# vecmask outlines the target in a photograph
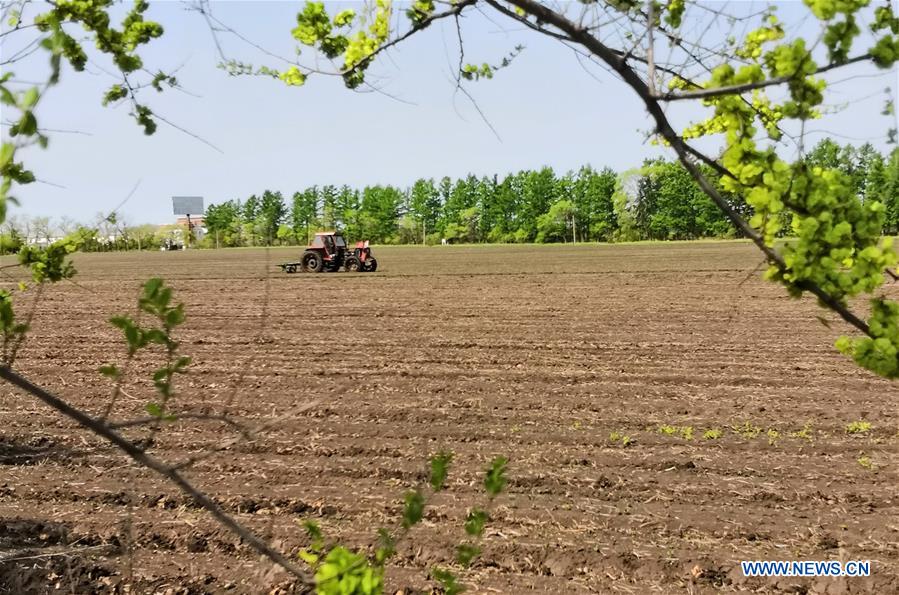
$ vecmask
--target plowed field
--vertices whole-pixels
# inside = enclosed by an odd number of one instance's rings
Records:
[[[186,418],[166,425],[151,452],[172,463],[219,448],[188,471],[188,477],[242,521],[292,555],[309,542],[298,521],[313,519],[332,537],[358,547],[373,543],[378,527],[397,525],[403,494],[424,480],[428,455],[446,448],[456,453],[447,490],[431,499],[423,522],[404,538],[387,576],[389,592],[429,590],[428,568],[451,563],[467,508],[484,504],[481,473],[493,455],[509,456],[509,486],[493,505],[480,559],[461,575],[472,593],[742,592],[899,593],[899,387],[857,368],[833,349],[833,340],[848,329],[831,315],[823,325],[813,299],[791,300],[779,287],[760,281],[759,256],[747,243],[732,242],[603,246],[374,248],[381,268],[375,274],[283,274],[275,264],[296,257],[296,249],[78,255],[78,278],[44,290],[17,365],[24,374],[96,415],[104,410],[112,388],[97,366],[126,359],[121,333],[107,322],[113,314],[134,313],[140,282],[156,274],[170,282],[189,314],[177,337],[194,362],[188,375],[178,378],[177,412],[221,412],[259,430],[247,441],[224,423]],[[4,385],[0,388],[0,592],[266,593],[289,582],[177,490],[34,400]],[[743,578],[739,560],[872,560],[869,578]],[[161,354],[151,351],[135,360],[112,419],[138,419],[153,394],[151,374]],[[25,295],[18,308],[27,313],[31,298]]]

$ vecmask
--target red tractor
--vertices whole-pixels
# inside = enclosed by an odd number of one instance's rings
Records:
[[[348,248],[344,236],[338,232],[320,232],[315,234],[315,238],[305,250],[299,262],[284,263],[279,266],[287,273],[294,273],[300,270],[307,272],[335,272],[342,267],[349,272],[373,272],[377,270],[377,260],[372,256],[368,241],[357,242],[355,247],[351,252]]]

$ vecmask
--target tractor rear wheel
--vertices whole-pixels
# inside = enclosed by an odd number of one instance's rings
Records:
[[[377,269],[377,260],[374,258],[370,258],[366,263],[365,271],[370,272],[375,272]]]
[[[322,271],[324,263],[322,257],[316,252],[307,252],[304,256],[302,261],[304,270],[307,272],[312,272],[317,273]]]
[[[354,256],[351,256],[346,259],[345,266],[345,270],[348,272],[358,272],[361,267],[361,263],[358,258]]]

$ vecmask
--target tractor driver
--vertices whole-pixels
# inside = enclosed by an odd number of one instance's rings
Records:
[[[335,252],[334,240],[333,236],[327,235],[323,237],[325,247],[328,254],[334,254]]]

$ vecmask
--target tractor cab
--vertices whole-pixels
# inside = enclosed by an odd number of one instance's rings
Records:
[[[344,265],[346,253],[346,241],[340,232],[320,232],[315,234],[313,241],[306,248],[303,259],[304,268],[317,272],[320,270],[335,271]]]
[[[347,246],[344,238],[340,233],[334,232],[320,232],[315,235],[313,240],[306,249],[325,250],[324,260],[328,261],[333,259],[344,252]]]

